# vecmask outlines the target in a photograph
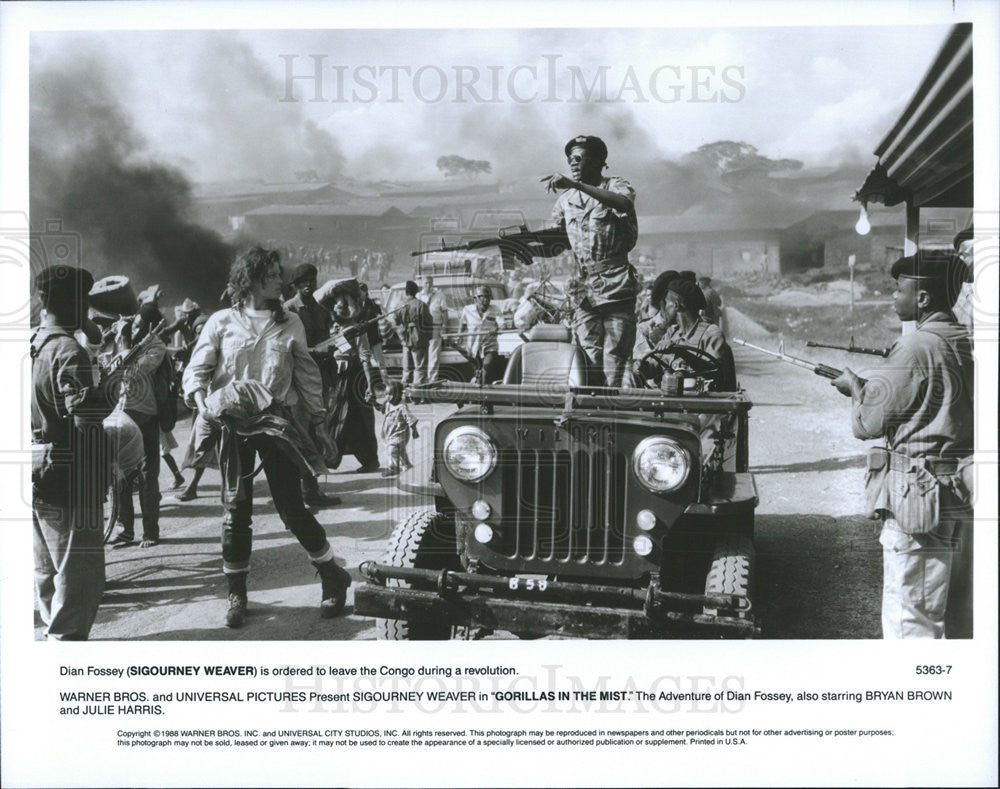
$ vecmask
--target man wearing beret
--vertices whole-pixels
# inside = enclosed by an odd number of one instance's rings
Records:
[[[285,308],[299,317],[305,330],[307,346],[311,349],[330,337],[333,319],[328,309],[317,302],[314,295],[318,287],[318,270],[312,263],[302,263],[292,273],[291,283],[296,291],[296,295],[284,303]],[[320,490],[317,476],[303,474],[301,484],[304,502],[314,507],[333,506],[341,503],[339,497],[326,495]],[[311,353],[319,368],[322,378],[324,403],[329,407],[330,394],[334,380],[334,361],[330,352],[319,354]],[[309,414],[304,410],[305,406],[300,403],[293,407],[293,415],[301,425],[308,427]]]
[[[897,339],[879,373],[866,382],[847,369],[831,384],[852,400],[852,425],[855,436],[863,440],[883,438],[887,446],[870,449],[865,489],[869,512],[883,521],[880,538],[884,561],[882,620],[884,638],[968,638],[972,636],[972,593],[973,515],[971,503],[971,467],[973,449],[974,383],[972,347],[968,331],[956,321],[951,309],[967,271],[963,262],[949,252],[923,251],[896,261],[890,272],[897,282],[893,306],[901,321],[916,321],[916,330]]]
[[[658,304],[666,328],[657,346],[657,350],[665,350],[673,346],[683,346],[696,348],[715,361],[718,370],[713,381],[713,388],[717,391],[732,391],[736,389],[735,365],[733,355],[718,326],[703,318],[706,303],[703,293],[696,283],[677,277],[659,288],[654,284],[654,297],[659,297]],[[673,371],[696,374],[700,371],[691,368],[691,362],[679,355],[665,355],[660,357]]]
[[[40,325],[31,338],[32,380],[31,405],[34,571],[37,605],[49,638],[59,640],[87,640],[104,590],[103,501],[107,483],[105,450],[101,420],[112,408],[96,387],[96,372],[85,349],[72,336],[84,324],[93,277],[84,269],[59,264],[42,270],[35,282],[43,310]]]
[[[635,307],[639,286],[635,270],[628,261],[628,253],[635,245],[638,233],[634,204],[635,192],[627,181],[618,177],[603,175],[607,154],[607,146],[598,137],[581,135],[570,140],[564,149],[573,178],[557,173],[543,178],[549,191],[565,190],[556,201],[552,214],[555,225],[564,228],[585,282],[586,294],[578,308],[576,319],[579,341],[594,368],[602,368],[607,386],[620,387],[626,364],[632,353],[636,335]]]

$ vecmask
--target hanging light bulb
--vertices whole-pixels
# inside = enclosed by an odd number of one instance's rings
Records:
[[[861,235],[866,235],[870,232],[871,228],[866,209],[866,204],[862,202],[860,207],[859,218],[855,226],[856,232]]]

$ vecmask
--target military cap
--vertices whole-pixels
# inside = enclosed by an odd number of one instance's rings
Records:
[[[200,305],[189,298],[185,298],[184,302],[177,308],[177,311],[184,314],[189,314],[200,310]]]
[[[293,273],[291,281],[294,285],[301,281],[315,277],[318,275],[318,271],[315,265],[308,263],[303,263],[296,267]]]
[[[47,306],[51,301],[71,301],[78,300],[88,295],[94,283],[94,279],[91,273],[85,269],[63,264],[58,264],[47,267],[36,275],[35,285],[41,296],[43,306]]]
[[[651,301],[652,305],[658,308],[667,292],[669,283],[678,277],[678,272],[673,270],[668,270],[659,274],[654,281],[651,287]]]
[[[606,161],[608,153],[606,144],[599,138],[595,136],[585,135],[578,135],[567,142],[564,148],[565,156],[569,157],[570,153],[573,148],[581,148],[593,154],[602,162]]]
[[[697,284],[685,279],[677,278],[669,283],[668,290],[675,293],[683,299],[688,309],[692,310],[696,313],[707,308],[707,304],[703,293]]]
[[[968,267],[959,257],[949,250],[919,250],[916,255],[901,257],[894,262],[891,268],[891,275],[894,279],[905,278],[926,281],[935,281],[951,284],[957,284],[968,280],[969,272]]]

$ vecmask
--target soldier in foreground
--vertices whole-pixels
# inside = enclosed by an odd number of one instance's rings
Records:
[[[968,331],[956,321],[951,309],[966,274],[964,262],[947,253],[923,252],[897,260],[890,270],[897,283],[893,306],[901,321],[916,321],[916,331],[900,338],[892,347],[883,367],[870,381],[864,381],[848,369],[830,383],[852,400],[853,435],[862,440],[884,438],[887,447],[870,450],[866,480],[867,510],[883,520],[880,538],[884,561],[882,620],[884,638],[972,638],[972,590],[973,518],[971,491],[973,439],[973,355]]]
[[[88,271],[59,264],[41,271],[35,282],[44,311],[41,324],[31,339],[32,393],[31,401],[34,575],[38,608],[51,640],[87,640],[98,609],[105,584],[102,503],[106,487],[103,432],[100,420],[111,408],[97,391],[95,369],[85,349],[72,336],[83,325],[93,278]]]
[[[586,295],[577,308],[576,320],[580,343],[594,369],[603,369],[607,386],[619,387],[635,342],[636,330],[635,308],[640,286],[635,271],[628,261],[628,252],[635,246],[638,230],[634,204],[635,192],[626,180],[614,176],[606,177],[602,174],[608,154],[606,144],[597,137],[580,135],[569,141],[564,149],[573,178],[557,173],[543,178],[549,191],[565,190],[558,198],[552,212],[555,226],[564,226],[574,254],[585,279]]]

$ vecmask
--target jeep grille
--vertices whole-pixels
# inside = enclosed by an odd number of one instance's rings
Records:
[[[542,561],[601,565],[622,563],[625,549],[626,478],[628,458],[616,449],[611,428],[607,425],[571,425],[569,449],[510,449],[501,454],[503,481],[503,536],[496,547],[510,557]]]

